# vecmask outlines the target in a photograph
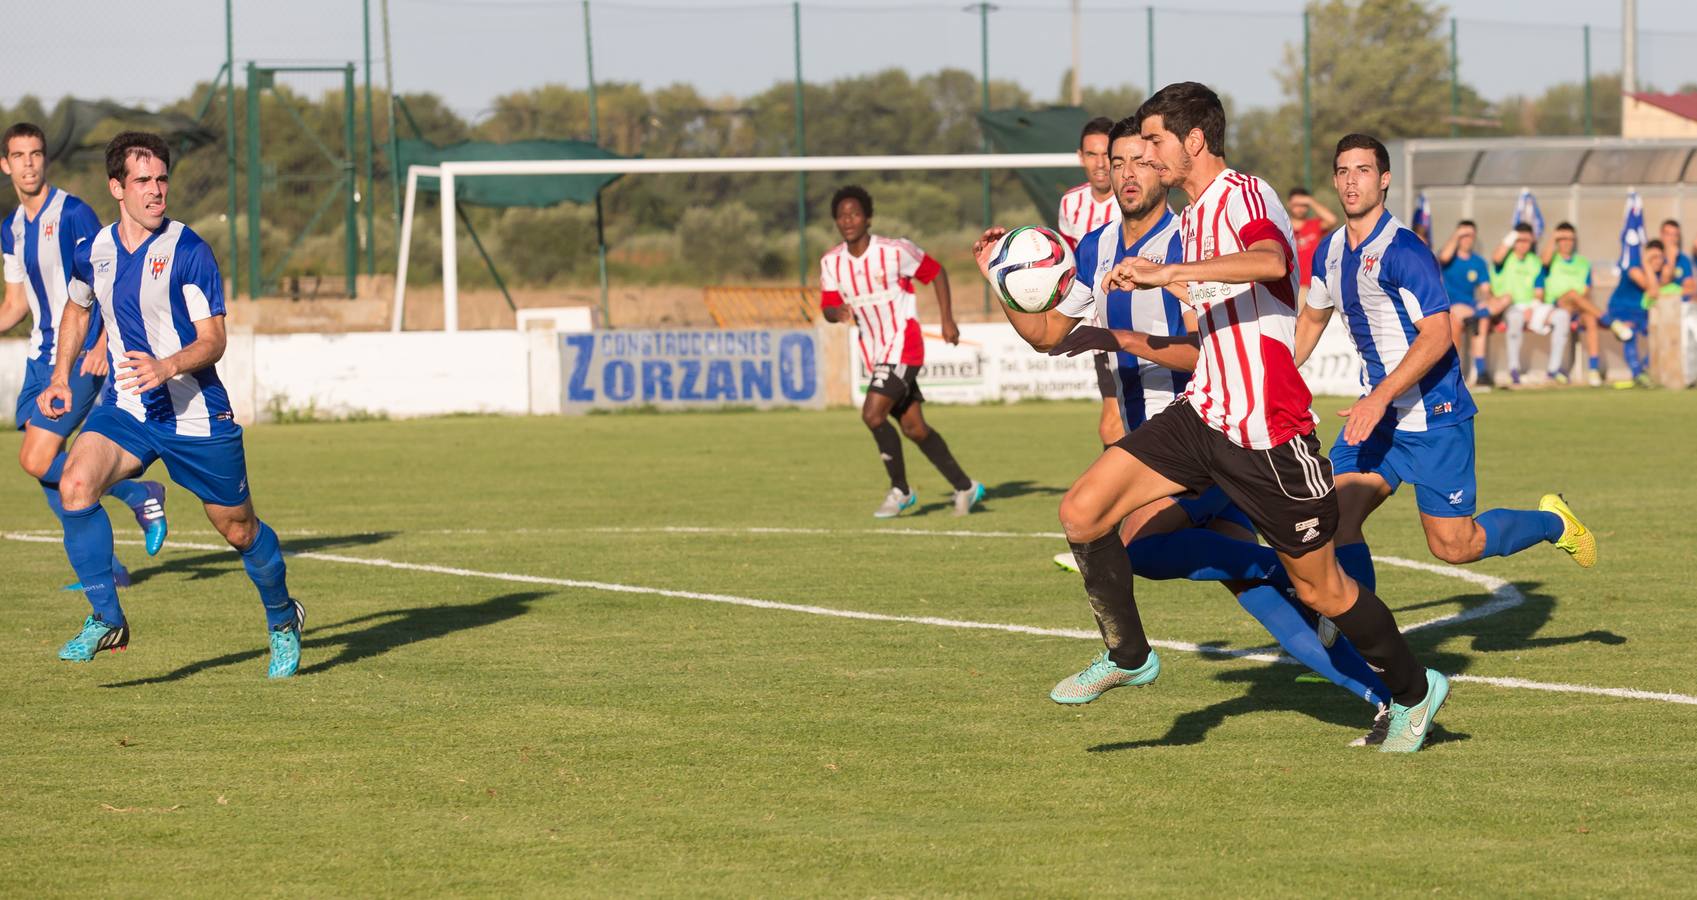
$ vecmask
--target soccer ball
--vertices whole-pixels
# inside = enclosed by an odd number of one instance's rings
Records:
[[[1064,298],[1075,277],[1075,260],[1067,243],[1052,230],[1039,226],[1022,226],[1009,231],[993,246],[985,272],[1001,301],[1016,312],[1041,313],[1053,308]]]

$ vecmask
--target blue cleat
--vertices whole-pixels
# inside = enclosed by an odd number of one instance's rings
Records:
[[[291,622],[271,629],[269,633],[270,649],[271,653],[267,678],[276,679],[288,678],[295,675],[299,668],[301,644],[301,636],[305,620],[304,607],[297,601],[293,601],[295,616]]]
[[[129,639],[128,625],[112,626],[91,615],[86,618],[79,634],[63,645],[58,654],[59,659],[66,661],[89,662],[100,652],[108,650],[118,652],[126,649]]]
[[[147,490],[147,498],[140,504],[131,508],[138,524],[143,529],[146,553],[150,556],[157,555],[164,543],[168,533],[168,525],[165,513],[165,488],[161,483],[153,481],[142,481],[142,486]]]
[[[1391,703],[1389,720],[1386,734],[1379,748],[1381,752],[1416,752],[1421,748],[1429,735],[1433,719],[1449,694],[1449,683],[1445,676],[1433,669],[1427,669],[1425,673],[1428,689],[1425,698],[1418,704],[1406,707],[1395,703]]]

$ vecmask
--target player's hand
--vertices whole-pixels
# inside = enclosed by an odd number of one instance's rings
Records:
[[[174,366],[169,361],[156,359],[141,351],[129,351],[125,353],[126,358],[118,363],[119,370],[117,387],[138,395],[162,385],[177,374]]]
[[[84,354],[80,368],[81,374],[86,376],[101,377],[108,374],[110,365],[108,356],[102,347],[97,347]]]
[[[956,322],[951,319],[947,319],[942,324],[941,329],[943,338],[948,344],[955,345],[959,345],[960,335],[960,331]]]
[[[1081,325],[1060,340],[1048,351],[1048,355],[1073,357],[1087,352],[1116,351],[1120,349],[1118,340],[1111,330],[1095,326]]]
[[[998,226],[992,226],[984,231],[980,237],[974,244],[972,249],[973,255],[981,273],[988,281],[990,277],[988,267],[992,250],[997,242],[1007,233],[1008,229]]]
[[[1108,283],[1111,288],[1118,290],[1128,290],[1164,287],[1176,280],[1172,277],[1173,267],[1167,264],[1156,263],[1141,257],[1132,257],[1119,262],[1109,274]]]
[[[53,382],[37,396],[36,401],[38,408],[43,415],[52,420],[57,420],[69,410],[73,401],[73,394],[67,383]]]
[[[1370,395],[1357,400],[1349,409],[1339,411],[1339,416],[1348,417],[1342,435],[1346,443],[1352,446],[1358,445],[1370,435],[1382,419],[1389,404]]]

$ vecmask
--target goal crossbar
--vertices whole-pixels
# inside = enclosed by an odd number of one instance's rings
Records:
[[[392,331],[400,331],[403,319],[407,270],[418,181],[420,177],[437,177],[440,188],[444,331],[458,331],[457,224],[455,206],[456,180],[465,177],[492,176],[631,174],[697,174],[920,170],[972,170],[1026,168],[1066,168],[1078,165],[1075,153],[1058,153],[785,157],[646,159],[458,161],[409,166],[398,251]]]

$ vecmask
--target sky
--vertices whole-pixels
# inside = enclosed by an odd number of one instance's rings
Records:
[[[13,104],[20,96],[108,98],[150,107],[179,97],[217,73],[226,55],[222,0],[151,0],[144,7],[115,0],[63,0],[34,5],[33,33],[78,35],[76,44],[22,37],[11,15],[0,16],[0,101]],[[495,96],[551,82],[582,88],[587,83],[583,5],[576,0],[389,0],[394,79],[398,92],[437,92],[460,114],[475,120],[487,115]],[[592,0],[593,66],[597,82],[690,83],[709,96],[746,95],[795,78],[794,25],[789,4],[767,0]],[[1579,81],[1583,70],[1582,24],[1593,25],[1592,71],[1617,71],[1621,58],[1620,5],[1592,0],[1470,0],[1458,15],[1461,77],[1489,98],[1536,93],[1559,81]],[[800,27],[804,78],[820,82],[897,66],[919,74],[947,67],[980,70],[980,19],[963,0],[803,0]],[[1282,93],[1271,72],[1301,35],[1301,0],[1198,0],[1155,9],[1157,81],[1204,80],[1245,106],[1274,105]],[[360,0],[232,0],[237,68],[252,60],[275,64],[363,64]],[[1016,80],[1039,101],[1055,101],[1072,54],[1069,0],[1003,0],[988,17],[991,78]],[[1082,0],[1083,83],[1104,87],[1148,81],[1146,8],[1107,0]],[[1697,5],[1686,0],[1639,0],[1640,80],[1666,90],[1697,77]],[[385,83],[380,0],[372,0],[374,83]],[[295,87],[313,93],[340,85],[340,74],[286,76]],[[164,27],[145,26],[141,11]]]

